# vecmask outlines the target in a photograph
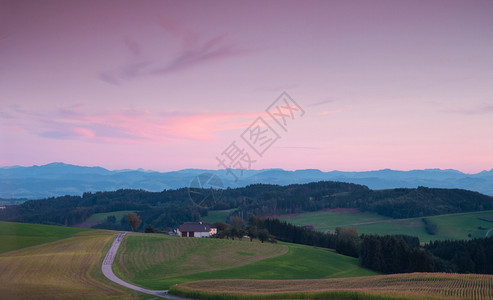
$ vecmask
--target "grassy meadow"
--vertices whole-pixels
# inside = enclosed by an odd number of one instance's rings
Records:
[[[56,241],[74,236],[79,233],[87,231],[87,229],[66,227],[22,223],[8,222],[0,222],[0,253],[2,253],[28,247]]]
[[[131,212],[135,212],[133,211],[112,211],[114,212],[98,213],[94,214],[85,221],[86,222],[96,222],[105,221],[108,216],[115,216],[118,223],[120,221],[122,217],[126,216]]]
[[[208,211],[208,215],[206,217],[202,217],[200,221],[213,223],[222,222],[226,222],[226,219],[229,214],[236,209],[231,209],[229,210],[212,210]]]
[[[428,242],[432,240],[442,240],[449,239],[454,240],[486,237],[485,236],[489,229],[493,228],[493,211],[485,211],[434,216],[426,217],[438,226],[438,231],[435,235],[431,235],[426,232],[422,218],[394,219],[367,212],[345,212],[326,211],[322,212],[305,213],[294,216],[284,217],[280,219],[296,225],[313,225],[315,229],[320,231],[335,230],[336,227],[355,227],[360,234],[364,233],[369,234],[373,233],[381,235],[390,234],[405,234],[419,237],[422,242]],[[493,234],[493,230],[488,233]]]
[[[189,239],[156,235],[140,235],[134,234],[125,238],[119,251],[114,266],[115,273],[125,280],[150,289],[165,289],[175,284],[190,281],[209,279],[229,279],[233,278],[254,279],[297,279],[343,277],[372,275],[376,273],[358,266],[357,259],[343,256],[328,250],[299,245],[283,243],[275,244],[233,240],[208,239]]]
[[[463,274],[425,273],[412,273],[410,274],[401,274],[329,279],[301,280],[289,280],[285,281],[273,280],[210,280],[184,283],[171,287],[170,292],[176,295],[198,299],[479,299],[493,299],[493,275]]]

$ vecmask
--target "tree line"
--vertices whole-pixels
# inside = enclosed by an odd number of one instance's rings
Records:
[[[435,256],[447,261],[451,263],[451,272],[466,273],[493,274],[493,237],[487,237],[487,238],[467,240],[451,241],[437,241],[431,242],[424,247],[427,250]]]
[[[201,207],[191,200],[187,189],[165,190],[161,192],[151,192],[127,189],[109,192],[85,193],[81,196],[69,196],[27,201],[19,205],[10,205],[0,211],[0,220],[71,226],[83,222],[93,214],[123,210],[139,211],[143,224],[152,224],[158,229],[178,226],[184,222],[197,221],[206,216],[210,210],[234,209],[230,217],[239,217],[247,221],[249,215],[266,217],[284,214],[301,213],[333,208],[356,208],[362,211],[369,211],[395,218],[402,218],[493,209],[493,198],[476,192],[454,189],[434,189],[421,187],[414,189],[395,189],[374,191],[365,186],[354,184],[338,182],[324,181],[320,182],[282,186],[277,185],[257,184],[235,189],[228,188],[223,190],[221,198],[212,207]],[[119,229],[125,223],[120,220],[109,220],[99,225],[109,229]],[[313,235],[312,239],[320,238]]]

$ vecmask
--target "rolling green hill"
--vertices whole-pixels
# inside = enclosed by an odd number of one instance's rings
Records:
[[[493,211],[487,211],[431,216],[427,218],[437,225],[438,230],[435,235],[431,235],[425,230],[425,226],[421,218],[393,219],[376,214],[367,212],[351,211],[328,211],[309,213],[305,213],[293,216],[289,216],[281,217],[280,219],[299,226],[310,225],[314,226],[317,231],[333,231],[337,227],[355,227],[360,234],[364,233],[368,234],[372,233],[381,235],[392,234],[405,234],[419,237],[422,242],[428,242],[432,240],[443,240],[448,239],[455,240],[485,237],[489,229],[493,228]],[[493,236],[493,230],[488,233]]]
[[[208,239],[189,239],[150,234],[140,235],[134,234],[125,238],[115,261],[114,269],[116,274],[125,280],[150,289],[165,289],[177,283],[208,279],[229,279],[233,278],[250,279],[295,279],[345,277],[372,275],[377,273],[360,267],[357,259],[344,256],[329,250],[306,246],[283,243],[275,244],[233,240]]]
[[[81,232],[87,231],[87,229],[76,228],[57,226],[42,225],[10,222],[0,222],[0,253],[51,242],[74,236]]]

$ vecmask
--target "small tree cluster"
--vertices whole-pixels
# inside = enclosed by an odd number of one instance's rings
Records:
[[[158,231],[150,224],[148,225],[147,225],[145,229],[145,233],[155,233]]]
[[[216,226],[219,232],[214,236],[217,238],[229,238],[233,239],[237,238],[241,239],[246,236],[252,241],[255,239],[259,239],[262,243],[266,241],[272,242],[276,242],[275,237],[270,234],[268,230],[264,228],[260,229],[258,227],[255,219],[250,218],[248,225],[247,227],[244,222],[242,218],[236,217],[231,217],[229,223],[229,225],[225,223],[221,222],[216,223]]]

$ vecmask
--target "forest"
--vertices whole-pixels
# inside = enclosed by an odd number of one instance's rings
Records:
[[[339,182],[324,181],[312,183],[289,185],[285,186],[261,184],[256,184],[240,188],[222,190],[220,194],[208,207],[199,205],[190,196],[188,189],[165,190],[161,192],[151,192],[125,189],[108,192],[85,193],[81,196],[69,196],[27,201],[19,205],[8,205],[6,209],[0,210],[0,220],[72,226],[83,222],[93,214],[123,210],[137,210],[143,221],[142,227],[151,224],[158,229],[177,226],[186,221],[197,221],[206,216],[210,210],[232,209],[231,217],[237,216],[247,220],[250,215],[265,217],[278,215],[316,211],[333,208],[356,208],[362,211],[368,211],[395,218],[422,217],[443,214],[487,210],[493,209],[493,197],[470,191],[457,189],[440,189],[421,187],[410,189],[371,190],[367,186]],[[119,220],[108,220],[106,229],[120,229],[123,223]]]

